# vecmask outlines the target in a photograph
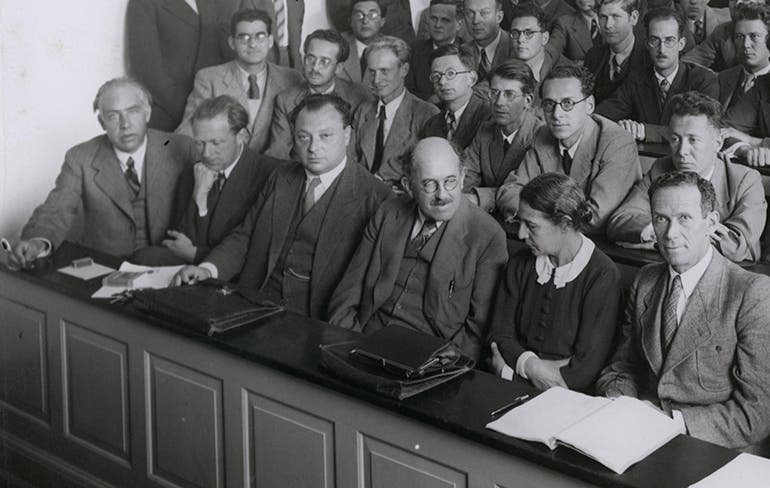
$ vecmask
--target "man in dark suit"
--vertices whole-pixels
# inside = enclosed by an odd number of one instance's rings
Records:
[[[609,216],[620,204],[631,188],[642,177],[635,140],[615,123],[601,116],[593,115],[594,103],[592,92],[593,77],[584,67],[562,66],[553,69],[541,86],[542,98],[541,104],[547,125],[537,130],[532,145],[518,169],[509,174],[497,194],[497,207],[507,219],[515,216],[518,209],[520,191],[525,184],[538,175],[549,172],[557,172],[566,174],[576,181],[583,190],[592,213],[592,220],[587,226],[587,233],[594,235],[604,233]]]
[[[499,272],[507,259],[505,235],[500,226],[488,215],[463,197],[461,192],[464,172],[459,156],[444,138],[426,138],[417,143],[406,168],[403,183],[411,198],[404,196],[385,202],[367,226],[363,239],[333,297],[330,307],[332,324],[367,333],[372,333],[388,325],[395,324],[453,341],[470,357],[479,359],[487,327],[487,318]]]
[[[43,204],[37,207],[22,231],[21,240],[13,250],[14,264],[24,267],[57,248],[66,237],[98,251],[119,256],[126,256],[147,245],[160,244],[171,221],[173,198],[179,174],[194,160],[195,151],[188,138],[146,129],[151,115],[151,95],[137,82],[128,78],[116,78],[99,87],[93,106],[106,133],[67,150],[64,163],[55,185]],[[79,218],[82,222],[82,230],[72,227]]]
[[[194,74],[200,69],[223,63],[232,56],[225,41],[227,34],[227,25],[232,15],[238,8],[242,0],[199,0],[192,2],[181,0],[169,0],[162,2],[151,0],[129,0],[126,13],[126,34],[128,61],[131,74],[152,92],[153,103],[150,128],[172,132],[181,122],[187,95],[192,91]]]
[[[233,97],[222,95],[205,101],[196,109],[192,117],[192,125],[195,140],[200,150],[200,161],[183,172],[180,177],[174,206],[177,214],[175,221],[161,247],[151,246],[136,252],[132,261],[143,264],[162,265],[198,263],[240,223],[255,201],[272,170],[283,162],[275,159],[256,155],[245,144],[247,138],[248,112]]]
[[[597,392],[611,397],[626,395],[648,401],[679,422],[690,436],[731,448],[745,448],[757,445],[770,434],[770,336],[767,325],[770,312],[770,277],[744,270],[714,251],[710,241],[720,218],[716,210],[714,189],[708,181],[691,172],[673,172],[660,177],[651,187],[649,191],[655,233],[665,262],[646,266],[640,270],[632,287],[624,324],[622,342],[610,364],[603,370],[597,383]]]
[[[335,30],[318,30],[305,37],[303,75],[305,81],[300,85],[286,89],[276,96],[270,132],[270,142],[266,154],[277,158],[290,159],[293,146],[292,130],[289,122],[289,115],[302,99],[313,93],[335,93],[350,104],[354,111],[363,101],[372,99],[371,93],[361,85],[338,77],[343,64],[349,55],[349,45]]]
[[[682,14],[685,20],[685,31],[691,35],[693,46],[700,44],[714,31],[716,27],[731,20],[728,8],[715,8],[708,6],[709,0],[677,0],[674,5]]]
[[[461,45],[462,41],[458,36],[458,32],[461,22],[458,10],[457,0],[431,0],[430,6],[427,12],[428,18],[428,30],[430,35],[430,39],[417,39],[411,45],[411,57],[405,85],[409,91],[424,100],[436,101],[433,91],[433,84],[429,79],[431,68],[432,53],[439,47],[446,45]]]
[[[250,117],[249,128],[250,136],[248,147],[259,154],[267,147],[275,97],[278,92],[302,83],[302,77],[297,71],[268,62],[267,57],[273,42],[272,20],[266,12],[259,10],[243,10],[236,13],[231,20],[231,34],[227,41],[236,54],[236,59],[223,64],[202,69],[196,74],[193,91],[189,95],[182,124],[177,128],[177,132],[192,136],[190,121],[193,112],[203,100],[220,95],[230,95],[247,108]]]
[[[735,6],[734,36],[739,64],[723,71],[718,74],[718,80],[720,87],[720,100],[724,112],[736,104],[753,86],[758,77],[770,73],[770,50],[767,45],[770,20],[770,11],[765,5],[750,3]]]
[[[513,59],[524,61],[531,69],[537,85],[556,66],[572,63],[553,50],[546,49],[550,37],[549,30],[549,24],[542,9],[533,3],[523,3],[513,9],[510,30],[512,49],[511,54]]]
[[[367,46],[371,41],[379,36],[384,24],[384,5],[378,0],[355,0],[352,4],[352,10],[350,16],[350,23],[351,31],[342,33],[343,38],[349,43],[349,56],[343,64],[340,77],[355,83],[362,83],[364,79],[364,66],[363,55]]]
[[[362,236],[365,225],[383,200],[389,196],[389,190],[358,164],[347,161],[345,150],[350,134],[349,105],[337,96],[313,94],[304,99],[292,114],[296,150],[302,162],[283,165],[275,169],[242,224],[231,233],[197,266],[186,266],[175,277],[175,283],[192,283],[214,276],[228,281],[239,275],[239,285],[260,289],[276,299],[284,301],[290,310],[321,320],[328,319],[328,306],[333,290],[339,282]]]
[[[584,66],[595,75],[595,88],[594,95],[597,105],[612,94],[628,76],[631,72],[644,70],[649,63],[649,57],[643,40],[637,38],[634,32],[635,27],[639,20],[639,0],[605,0],[599,4],[598,14],[599,24],[604,44],[592,47],[585,55]]]
[[[600,32],[595,0],[577,0],[576,5],[578,10],[574,13],[563,15],[557,18],[553,25],[548,47],[553,51],[561,54],[574,61],[582,61],[591,47],[600,45],[603,41]]]
[[[537,115],[533,103],[535,96],[535,81],[529,66],[518,60],[509,60],[495,68],[490,75],[490,101],[492,105],[492,119],[482,124],[463,156],[467,169],[463,190],[470,200],[489,213],[495,210],[495,196],[498,188],[509,174],[517,169],[531,145],[536,132],[544,123]]]
[[[655,161],[647,174],[634,187],[621,205],[613,214],[608,223],[607,235],[610,240],[634,243],[649,243],[651,249],[655,239],[649,203],[648,191],[652,183],[661,175],[672,170],[697,172],[702,178],[710,181],[715,189],[716,203],[719,219],[713,230],[712,243],[725,257],[736,262],[747,260],[757,261],[760,257],[760,236],[765,225],[766,215],[765,195],[760,174],[755,170],[731,163],[720,154],[723,138],[720,131],[721,123],[721,107],[716,100],[697,92],[688,92],[675,96],[671,101],[671,118],[668,125],[671,150],[671,155]]]
[[[683,36],[684,23],[681,15],[672,9],[657,9],[649,11],[645,18],[648,48],[653,62],[653,66],[633,77],[626,79],[613,95],[606,99],[598,105],[596,112],[612,120],[616,121],[639,141],[656,142],[664,141],[666,126],[670,117],[669,100],[676,94],[694,90],[715,98],[719,98],[719,87],[714,73],[704,68],[679,62],[679,55],[685,44]]]
[[[473,68],[475,58],[473,53],[466,48],[453,45],[441,46],[434,51],[431,66],[431,79],[434,84],[436,93],[442,103],[442,111],[429,119],[420,137],[443,137],[453,142],[461,149],[465,149],[471,142],[481,123],[488,119],[491,111],[489,102],[474,93],[473,88],[478,78]]]
[[[354,115],[355,140],[351,145],[349,154],[361,164],[399,192],[402,174],[401,157],[416,141],[430,118],[438,112],[436,106],[421,100],[410,93],[404,88],[404,80],[408,71],[409,48],[401,39],[389,36],[382,36],[370,43],[366,51],[368,73],[377,102],[363,102]]]
[[[464,43],[476,53],[478,61],[476,71],[480,80],[485,80],[494,67],[512,57],[512,41],[506,30],[500,28],[500,23],[503,18],[503,13],[500,0],[464,0],[463,12],[467,30],[472,38]]]

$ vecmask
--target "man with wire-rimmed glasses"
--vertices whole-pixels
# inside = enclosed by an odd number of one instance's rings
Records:
[[[517,170],[511,172],[497,193],[497,206],[506,218],[511,219],[515,216],[519,201],[519,192],[524,185],[538,175],[550,172],[564,173],[574,179],[584,191],[593,216],[586,232],[594,235],[603,233],[608,217],[619,205],[634,183],[642,177],[636,145],[633,137],[614,122],[594,113],[593,76],[585,67],[563,66],[553,69],[541,86],[541,104],[547,125],[538,130],[531,147]]]
[[[507,259],[506,242],[503,230],[490,216],[468,201],[462,194],[462,182],[465,171],[459,155],[449,142],[442,138],[430,137],[418,142],[404,166],[403,184],[410,195],[392,199],[383,203],[367,226],[362,241],[332,298],[330,306],[332,324],[369,334],[389,325],[399,325],[453,341],[470,357],[478,360],[487,330],[487,319],[499,272]]]

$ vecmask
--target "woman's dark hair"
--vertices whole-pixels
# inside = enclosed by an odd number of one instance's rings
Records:
[[[587,203],[583,192],[574,180],[567,176],[559,173],[545,173],[533,179],[522,188],[520,195],[520,201],[525,202],[533,209],[544,213],[550,221],[557,225],[563,223],[579,231],[592,220],[591,210]]]

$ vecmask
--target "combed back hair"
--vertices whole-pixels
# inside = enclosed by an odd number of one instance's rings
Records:
[[[151,109],[152,103],[152,97],[149,91],[139,82],[135,79],[130,77],[117,77],[109,80],[100,86],[95,96],[92,106],[94,112],[99,111],[101,100],[105,93],[111,89],[123,86],[132,87],[139,91],[145,103],[148,110]]]
[[[440,46],[431,53],[430,60],[431,65],[435,59],[448,56],[457,56],[463,66],[468,70],[475,70],[477,65],[476,58],[476,51],[467,46],[458,46],[454,44]]]
[[[644,17],[645,32],[649,35],[650,24],[654,21],[658,21],[672,19],[676,21],[678,28],[678,37],[681,38],[684,36],[684,30],[685,24],[683,16],[675,9],[664,7],[649,10]]]
[[[639,11],[640,7],[640,0],[598,0],[596,7],[597,11],[603,5],[607,4],[620,3],[622,9],[630,15],[634,11]]]
[[[408,148],[399,158],[402,165],[402,171],[404,176],[411,179],[415,165],[413,159],[414,152],[417,142]],[[452,149],[459,161],[460,171],[462,171],[465,166],[465,162],[463,158],[463,149],[456,143],[454,141],[446,140],[446,141]],[[462,181],[460,181],[460,185],[462,185]]]
[[[222,115],[226,116],[230,128],[233,133],[236,133],[243,129],[248,127],[249,119],[249,114],[242,104],[234,98],[228,95],[220,95],[220,96],[209,98],[203,101],[195,110],[191,118],[191,123],[200,120],[210,120]]]
[[[230,35],[235,37],[236,33],[237,24],[241,22],[251,22],[260,21],[264,23],[267,29],[268,34],[272,34],[272,19],[270,15],[263,10],[257,9],[244,9],[233,14],[230,23]]]
[[[542,82],[539,90],[542,99],[543,87],[548,80],[574,78],[578,80],[580,84],[583,97],[589,96],[593,94],[595,79],[593,74],[585,66],[564,65],[554,67],[546,76]]]
[[[390,50],[398,58],[400,65],[402,65],[409,62],[411,54],[409,46],[400,38],[393,36],[382,35],[375,38],[369,43],[364,53],[364,59],[368,60],[368,56],[373,52],[377,50]]]
[[[742,3],[734,6],[734,11],[733,24],[742,20],[759,20],[763,22],[770,32],[770,8],[766,5],[758,3]]]
[[[307,54],[311,41],[316,40],[324,41],[335,44],[338,48],[337,57],[337,63],[343,63],[348,59],[350,52],[350,44],[342,37],[340,33],[335,30],[329,29],[317,29],[305,38],[303,45],[303,52]]]
[[[441,5],[454,6],[458,14],[460,13],[462,5],[462,0],[431,0],[429,5],[432,6],[437,5]]]
[[[503,0],[495,0],[494,2],[496,11],[501,11],[503,8]],[[464,5],[466,0],[458,0],[458,7],[461,11],[464,7]]]
[[[719,101],[705,94],[695,91],[688,91],[675,95],[669,102],[671,116],[697,116],[702,115],[706,116],[709,122],[717,131],[723,127],[722,118],[722,107]]]
[[[292,111],[289,116],[292,127],[296,125],[296,120],[300,112],[304,110],[311,112],[316,112],[329,105],[340,114],[343,122],[343,127],[348,127],[351,123],[351,107],[349,103],[337,95],[332,93],[330,94],[312,94],[305,97]]]
[[[714,187],[710,182],[694,172],[686,171],[670,171],[657,178],[651,185],[648,192],[651,208],[654,194],[659,190],[664,188],[681,187],[691,186],[697,188],[701,197],[701,202],[700,204],[703,217],[716,209],[716,199]]]
[[[354,0],[350,6],[350,14],[352,17],[353,8],[358,4],[364,2],[371,2],[376,3],[379,9],[381,17],[385,17],[387,13],[387,5],[381,0]]]
[[[557,225],[564,224],[579,231],[589,224],[592,218],[591,209],[586,201],[584,193],[573,179],[563,174],[557,173],[545,173],[538,176],[526,184],[520,192],[520,201],[524,202],[533,209],[542,212],[553,223]]]
[[[533,94],[536,83],[532,70],[525,62],[519,60],[509,59],[495,67],[488,75],[488,80],[491,84],[492,79],[496,77],[508,80],[518,81],[521,85],[523,94]]]
[[[530,1],[522,2],[513,8],[510,15],[511,22],[515,19],[525,17],[530,17],[535,18],[540,29],[546,31],[550,30],[548,19],[543,9],[534,2]],[[511,28],[509,24],[508,28]]]

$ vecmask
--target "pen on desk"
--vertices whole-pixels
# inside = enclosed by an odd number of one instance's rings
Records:
[[[514,400],[507,404],[491,412],[490,416],[495,417],[523,403],[529,399],[529,395],[525,394],[515,398]]]

